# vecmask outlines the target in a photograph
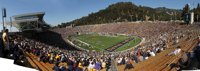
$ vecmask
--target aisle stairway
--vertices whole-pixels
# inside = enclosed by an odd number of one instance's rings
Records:
[[[27,53],[29,63],[35,68],[42,71],[53,71],[53,70],[52,67],[53,69],[53,64],[46,63],[39,61],[38,62],[38,57],[31,53],[26,52],[26,55]]]

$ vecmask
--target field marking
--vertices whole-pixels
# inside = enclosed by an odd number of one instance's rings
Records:
[[[142,41],[138,44],[132,47],[125,50],[120,51],[116,51],[122,53],[129,50],[133,49],[138,46],[145,42],[145,38],[142,38]]]
[[[87,46],[91,46],[96,48],[99,49],[103,50],[104,49],[98,48],[92,45],[85,42],[78,39],[74,39],[80,41],[81,43],[85,43],[89,45]]]
[[[100,47],[103,47],[106,48],[106,45],[100,44],[105,41],[101,41],[101,42],[97,43],[96,42],[93,42],[88,40],[87,42],[81,40],[81,38],[78,37],[73,37],[76,38],[76,40],[78,40],[88,44],[96,48],[99,48],[95,46],[94,45],[100,46]],[[97,35],[91,35],[91,37],[86,37],[86,38],[93,38],[93,37],[105,37],[106,39],[107,37],[111,37],[112,39],[115,39],[115,38],[119,37],[120,39],[123,39],[126,40],[128,37],[127,36],[120,37],[121,35],[120,36],[115,36],[114,38],[112,36],[102,36],[102,35],[98,35],[98,36]],[[114,44],[110,46],[107,46],[107,47],[110,47],[116,45],[116,44]],[[91,45],[91,44],[94,44],[94,45]],[[121,40],[120,42],[122,42]],[[117,43],[119,43],[118,41]],[[101,48],[102,50],[103,48]],[[98,41],[97,41],[98,42]]]
[[[73,37],[72,35],[71,39],[73,40],[73,39],[79,43],[85,45],[84,48],[80,45],[76,45],[78,46],[83,49],[92,50],[103,51],[101,50],[106,51],[105,49],[108,49],[106,48],[116,45],[121,42],[125,41],[126,39],[130,38],[129,36],[122,36],[124,35],[113,36],[115,37],[111,36],[104,35],[94,34],[89,35],[91,34],[87,35],[89,36],[85,35]],[[131,37],[132,38],[136,38],[138,36],[131,36]],[[113,41],[117,44],[112,43]],[[123,45],[121,46],[123,46],[127,44],[127,43]],[[128,48],[127,49],[132,48],[130,47]],[[129,40],[128,44],[130,42]],[[122,49],[125,50],[126,50],[126,49]],[[135,40],[137,39],[133,39]],[[77,44],[73,44],[75,45]],[[89,40],[90,39],[92,40]],[[112,41],[109,41],[110,40]],[[105,45],[106,44],[108,45]]]

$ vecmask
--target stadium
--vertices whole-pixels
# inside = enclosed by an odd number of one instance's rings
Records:
[[[89,23],[84,22],[87,18],[84,17],[67,23],[67,26],[61,27],[51,27],[43,20],[45,12],[34,12],[36,13],[31,13],[16,15],[12,16],[13,20],[12,23],[7,23],[8,25],[12,25],[21,31],[15,32],[10,32],[3,30],[2,34],[1,43],[0,56],[5,58],[12,59],[15,64],[26,67],[41,71],[171,71],[188,70],[192,70],[199,69],[200,65],[199,64],[200,55],[199,51],[200,45],[200,24],[197,17],[192,16],[193,13],[189,14],[187,19],[190,18],[189,20],[173,20],[168,21],[148,19],[143,20],[142,17],[137,19],[138,15],[134,21],[131,19],[129,22],[129,17],[124,21],[123,16],[114,21],[104,23],[105,20],[101,21]],[[129,5],[129,3],[123,3],[121,4]],[[6,33],[8,37],[4,37]],[[6,47],[9,47],[8,51]],[[192,18],[197,18],[195,20]],[[111,5],[111,7],[115,5]],[[6,41],[6,39],[10,41]],[[147,18],[147,16],[144,17]]]
[[[143,60],[142,58],[140,61],[138,56],[138,63],[133,70],[148,70],[148,68],[142,68],[146,65],[148,66],[145,67],[150,67],[152,70],[169,70],[170,68],[171,67],[166,64],[170,64],[178,62],[179,59],[187,52],[191,52],[196,45],[197,43],[196,39],[199,34],[199,24],[189,25],[191,26],[185,25],[181,25],[177,23],[175,24],[171,22],[162,22],[156,23],[158,22],[151,23],[147,22],[146,24],[145,22],[139,23],[126,22],[122,22],[120,23],[115,23],[107,24],[83,26],[70,27],[55,29],[50,29],[50,30],[45,32],[44,31],[42,35],[37,34],[37,38],[30,37],[25,40],[29,41],[38,40],[37,44],[43,44],[43,46],[48,48],[49,46],[54,47],[68,47],[64,49],[71,50],[80,50],[87,51],[90,53],[94,53],[94,51],[98,53],[102,53],[102,52],[106,55],[110,52],[117,55],[116,60],[121,57],[128,54],[132,55],[132,53],[144,52],[149,53],[149,50],[155,50],[155,55],[157,56],[152,56],[150,55],[148,59]],[[38,57],[35,55],[31,53],[27,53],[30,57],[30,63],[32,59],[33,60],[31,64],[35,65],[35,67],[45,71],[46,70],[50,70],[52,69],[48,67],[53,67],[54,64],[45,63],[38,61],[36,61]],[[119,42],[124,41],[129,38],[134,38],[128,42],[130,47],[129,46],[125,49],[122,49],[126,47],[115,49],[117,51],[107,51],[106,49],[110,47],[110,48],[114,47],[111,45],[115,45],[117,46]],[[91,47],[99,46],[100,49],[87,49],[87,47],[79,46],[78,43],[72,42],[71,37],[76,38],[74,39],[79,39],[84,42],[84,43],[93,46]],[[170,56],[169,55],[170,59],[166,56],[164,56],[176,49],[177,46],[180,46],[183,51],[185,51],[175,56]],[[66,44],[60,43],[58,44],[64,45],[66,46],[50,45],[61,41],[56,41],[61,38],[65,39],[62,41],[67,43]],[[116,62],[116,67],[118,68],[112,68],[114,69],[118,69],[118,71],[122,71],[125,65],[121,65],[117,66],[117,60]],[[93,42],[97,43],[97,41],[102,42],[106,42],[105,44],[103,43],[99,44],[103,46],[100,46],[98,44],[94,44],[90,43]],[[156,65],[151,65],[156,69],[154,69],[149,66],[148,65],[152,63]],[[108,44],[110,42],[114,42],[117,44],[111,43],[113,44]],[[52,32],[59,34],[59,35],[52,34]],[[123,46],[128,46],[128,44],[124,44]],[[159,64],[163,66],[159,66],[156,64]],[[161,61],[160,58],[164,58]],[[135,64],[134,60],[132,63]],[[55,38],[53,39],[48,39],[50,38]],[[102,47],[104,46],[102,45],[106,46],[108,47]],[[160,28],[155,28],[155,27],[159,27]],[[137,29],[142,29],[142,32],[141,30]],[[116,41],[112,41],[112,39],[114,40]],[[177,41],[178,39],[178,42],[174,42]],[[140,28],[137,27],[140,26]],[[157,35],[160,34],[162,35]],[[47,35],[49,36],[44,36]],[[86,39],[89,38],[91,39]],[[105,40],[103,39],[106,38]],[[111,40],[106,40],[109,39]]]

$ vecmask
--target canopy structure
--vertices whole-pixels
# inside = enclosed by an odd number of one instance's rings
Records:
[[[35,31],[42,31],[43,29],[43,28],[47,27],[47,25],[43,19],[43,16],[46,14],[43,12],[38,12],[34,13],[30,13],[18,15],[16,15],[11,17],[15,20],[12,21],[13,26],[14,26],[18,29],[20,30],[18,31],[30,31],[28,30]],[[11,24],[10,22],[9,24]]]

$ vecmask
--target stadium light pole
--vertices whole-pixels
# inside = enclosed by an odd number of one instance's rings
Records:
[[[197,15],[197,24],[198,22],[198,13]]]
[[[131,19],[131,23],[133,21],[132,18],[133,15],[130,15]]]
[[[136,13],[136,22],[138,19],[138,15]]]
[[[174,18],[176,22],[176,19],[176,11],[174,15],[175,17],[175,18]]]
[[[4,31],[5,29],[5,24],[4,26],[5,21],[4,23],[4,18],[6,18],[6,8],[2,8],[2,21],[3,27],[2,25]]]
[[[4,31],[4,11],[3,13],[4,9],[3,7],[2,10],[2,23],[3,27],[2,25],[3,29]]]
[[[12,24],[13,24],[12,21],[12,17],[10,17],[10,30],[11,32]]]
[[[155,23],[155,14],[153,14],[153,20]]]

